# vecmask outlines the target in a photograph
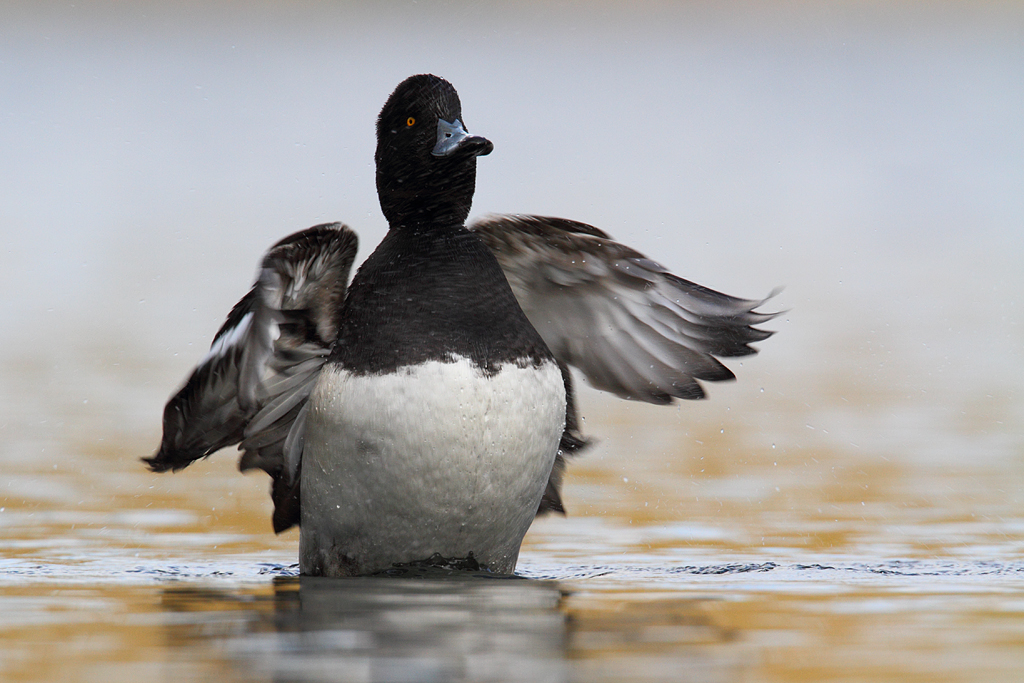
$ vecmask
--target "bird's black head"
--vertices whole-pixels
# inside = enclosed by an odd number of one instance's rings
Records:
[[[462,120],[461,105],[456,89],[448,81],[432,75],[416,75],[402,81],[388,99],[377,120],[376,179],[379,198],[383,213],[392,227],[411,227],[435,225],[462,225],[468,216],[475,187],[476,157],[490,153],[494,145],[484,137],[468,135]]]

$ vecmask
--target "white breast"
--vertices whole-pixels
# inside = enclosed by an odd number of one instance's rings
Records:
[[[380,571],[397,563],[424,560],[437,553],[448,559],[473,557],[496,572],[513,571],[521,542],[533,519],[550,473],[564,424],[565,394],[560,371],[552,361],[537,368],[505,364],[496,374],[486,374],[465,358],[450,363],[434,362],[403,368],[388,375],[353,375],[332,365],[325,366],[311,397],[302,467],[302,507],[300,565],[303,573],[342,575]]]

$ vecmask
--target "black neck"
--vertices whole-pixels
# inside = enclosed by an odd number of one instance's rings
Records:
[[[389,169],[386,175],[378,171],[376,179],[381,208],[390,226],[463,225],[469,215],[475,188],[476,158],[463,158],[458,160],[432,159],[434,166],[429,172],[418,172],[416,168],[398,169]]]
[[[504,362],[536,364],[550,357],[550,352],[523,314],[493,254],[476,235],[458,225],[419,231],[409,228],[393,228],[357,273],[348,291],[339,337],[331,357],[351,370],[362,373],[390,372],[402,366],[433,360],[450,361],[455,355],[469,358],[483,371],[494,371]]]

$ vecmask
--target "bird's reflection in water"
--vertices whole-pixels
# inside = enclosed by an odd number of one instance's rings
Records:
[[[178,663],[224,680],[322,681],[567,681],[566,618],[560,606],[564,596],[557,582],[461,572],[416,571],[416,576],[399,579],[372,577],[340,580],[308,577],[275,579],[273,594],[172,588],[164,594],[164,607],[176,615],[170,621],[170,647]]]
[[[393,569],[391,576],[348,579],[279,577],[268,587],[219,591],[193,588],[166,589],[163,598],[171,670],[168,677],[231,681],[453,682],[478,681],[541,683],[579,681],[594,683],[628,681],[662,682],[738,680],[757,657],[736,629],[723,626],[712,605],[720,601],[663,591],[580,591],[580,579],[570,594],[562,581],[495,576],[486,573],[431,569]]]

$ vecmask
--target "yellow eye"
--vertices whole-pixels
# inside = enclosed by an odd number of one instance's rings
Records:
[[[409,127],[413,126],[416,122],[415,118],[411,116],[407,118],[406,125]]]

